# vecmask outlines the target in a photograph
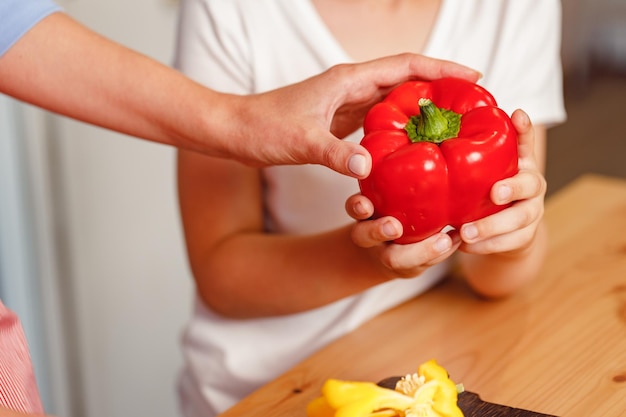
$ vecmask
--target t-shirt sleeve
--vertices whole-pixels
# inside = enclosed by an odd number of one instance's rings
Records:
[[[27,32],[43,18],[56,11],[60,11],[62,9],[51,0],[2,0],[0,3],[0,57]]]
[[[509,113],[519,108],[526,111],[534,124],[553,125],[563,122],[566,117],[563,96],[563,82],[560,52],[561,42],[561,9],[560,2],[556,0],[537,0],[535,1],[512,1],[507,3],[507,19],[504,23],[499,46],[502,50],[496,54],[493,71],[494,77],[489,81],[497,93],[498,104]]]

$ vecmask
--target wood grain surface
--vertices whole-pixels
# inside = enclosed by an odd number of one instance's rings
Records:
[[[246,398],[221,417],[304,417],[306,404],[319,395],[322,384],[328,378],[362,381],[379,381],[389,376],[413,373],[421,362],[434,358],[446,368],[455,382],[462,382],[467,390],[478,394],[485,401],[562,417],[599,417],[626,416],[626,180],[585,175],[552,196],[547,203],[545,216],[550,233],[549,254],[539,279],[511,298],[495,302],[478,299],[459,278],[451,277],[432,290],[367,322],[358,329],[324,348]]]

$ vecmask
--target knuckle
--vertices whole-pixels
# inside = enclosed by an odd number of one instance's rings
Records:
[[[351,234],[351,238],[354,244],[359,247],[365,248],[372,247],[371,241],[373,240],[367,237],[367,230],[364,230],[365,224],[357,222],[352,229]]]
[[[398,252],[393,250],[392,248],[387,248],[389,249],[385,251],[381,260],[383,264],[387,269],[391,271],[394,276],[402,278],[406,278],[411,277],[416,275],[415,267],[412,265],[408,265],[402,258]]]
[[[395,256],[391,256],[393,251],[389,249],[391,248],[387,248],[387,250],[383,251],[380,257],[380,261],[383,266],[389,270],[393,271],[395,272],[399,266],[399,265]]]
[[[357,70],[354,64],[341,63],[331,66],[326,72],[330,79],[340,84],[344,84],[348,82],[354,78],[357,74]]]
[[[493,232],[493,227],[491,223],[490,218],[484,218],[486,219],[479,220],[475,222],[473,222],[477,232],[477,236],[472,240],[477,240],[484,236],[490,236]]]
[[[538,173],[535,173],[537,174],[533,176],[534,184],[533,184],[535,188],[534,189],[538,191],[538,195],[544,195],[547,188],[547,182],[544,176]]]
[[[324,165],[334,167],[339,167],[341,161],[344,156],[343,149],[339,144],[343,143],[338,140],[330,140],[323,148],[321,154],[322,161]],[[346,169],[347,172],[347,166]]]
[[[526,226],[530,224],[534,221],[535,215],[534,211],[528,210],[521,210],[518,216],[518,220],[517,223],[518,229]]]
[[[400,272],[405,270],[406,269],[406,265],[401,260],[398,256],[390,256],[388,259],[388,264],[391,270],[392,270],[397,273],[401,273]]]

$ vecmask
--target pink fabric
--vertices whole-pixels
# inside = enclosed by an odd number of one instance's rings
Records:
[[[43,414],[43,409],[37,387],[29,351],[24,333],[17,315],[3,305],[0,300],[0,405],[15,411],[37,414]]]

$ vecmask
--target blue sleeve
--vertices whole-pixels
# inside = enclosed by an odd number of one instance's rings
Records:
[[[61,9],[51,0],[0,0],[0,57],[30,29],[42,19],[52,13]]]

